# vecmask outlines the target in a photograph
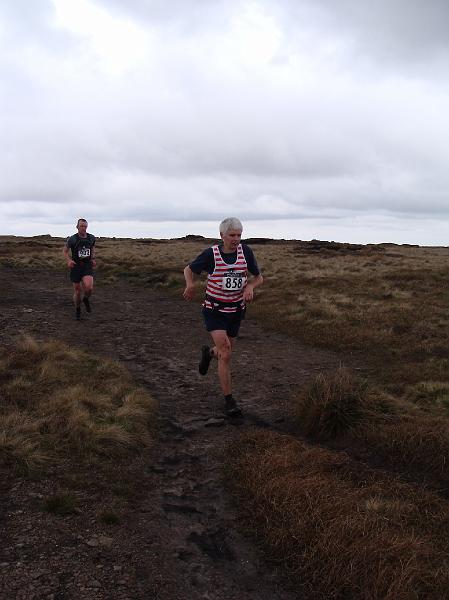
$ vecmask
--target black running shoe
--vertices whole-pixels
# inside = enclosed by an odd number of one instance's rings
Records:
[[[237,417],[242,415],[242,411],[238,405],[237,404],[235,399],[231,396],[232,397],[226,397],[225,400],[225,412],[227,416],[233,417]]]
[[[206,375],[207,372],[211,361],[212,360],[212,356],[210,351],[210,347],[206,345],[205,344],[202,348],[201,353],[201,358],[198,369],[199,369],[199,373],[202,375]]]
[[[76,320],[79,321],[81,317],[81,307],[76,307]]]
[[[90,300],[86,297],[84,297],[83,300],[83,302],[85,306],[87,312],[90,313],[91,313],[91,309],[92,311],[89,301]]]

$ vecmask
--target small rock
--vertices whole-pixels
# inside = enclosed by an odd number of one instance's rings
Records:
[[[43,572],[37,571],[33,573],[31,573],[31,577],[32,579],[36,579],[40,578],[43,574]]]
[[[106,547],[110,548],[112,545],[114,541],[114,539],[110,537],[104,536],[99,536],[98,540],[98,544],[104,547]]]
[[[154,473],[161,474],[162,474],[166,473],[167,469],[163,467],[155,465],[156,466],[150,466],[148,470]]]
[[[204,425],[206,427],[220,427],[224,425],[225,421],[225,419],[223,418],[211,418],[207,420]]]

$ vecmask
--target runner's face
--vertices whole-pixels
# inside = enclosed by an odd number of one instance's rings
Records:
[[[84,221],[80,221],[77,226],[78,232],[81,237],[85,237],[88,225],[88,223]]]
[[[242,232],[238,230],[229,230],[225,233],[221,233],[221,237],[223,241],[223,249],[227,252],[234,252],[239,244],[241,240]]]

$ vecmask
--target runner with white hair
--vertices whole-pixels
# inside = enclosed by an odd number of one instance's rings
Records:
[[[239,329],[246,310],[246,304],[254,299],[254,289],[264,282],[253,252],[249,246],[241,242],[243,227],[239,219],[231,217],[222,221],[219,229],[222,242],[206,249],[184,268],[186,285],[183,295],[186,300],[192,300],[194,295],[194,277],[204,271],[208,273],[205,298],[202,307],[202,311],[206,328],[213,340],[213,346],[203,345],[200,358],[199,371],[202,376],[207,374],[212,359],[218,359],[218,374],[225,401],[225,411],[228,416],[239,416],[242,412],[232,394],[231,359]],[[248,273],[253,277],[248,281]]]

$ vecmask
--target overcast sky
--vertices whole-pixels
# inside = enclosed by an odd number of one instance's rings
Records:
[[[385,241],[449,246],[449,1],[441,0],[101,0],[0,0],[0,235],[70,235],[79,216],[89,219],[89,231],[101,236],[174,237],[190,234],[216,235],[219,220],[235,215],[244,222],[244,235],[305,239],[313,238],[364,243]]]

